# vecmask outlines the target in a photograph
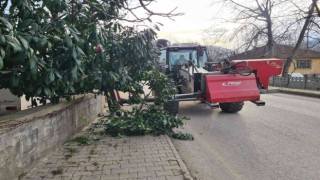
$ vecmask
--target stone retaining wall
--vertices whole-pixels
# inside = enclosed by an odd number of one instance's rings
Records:
[[[61,145],[73,135],[78,132],[97,117],[98,113],[102,112],[105,104],[104,97],[102,96],[97,96],[96,98],[92,95],[87,95],[70,102],[65,102],[55,105],[47,105],[22,111],[12,114],[0,117],[0,180],[10,180],[16,178],[21,174],[33,166],[37,161],[48,153]]]

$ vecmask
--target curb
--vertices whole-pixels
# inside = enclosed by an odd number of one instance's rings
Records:
[[[297,95],[310,97],[319,98],[320,98],[320,94],[306,92],[298,91],[294,91],[279,89],[279,92],[282,93]]]
[[[190,173],[185,165],[182,160],[180,156],[176,150],[176,149],[171,140],[167,135],[165,135],[171,149],[173,151],[174,155],[178,162],[185,180],[193,180],[193,179],[190,174]]]

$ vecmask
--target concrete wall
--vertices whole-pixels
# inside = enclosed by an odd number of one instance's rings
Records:
[[[12,114],[0,117],[0,180],[10,180],[18,177],[20,174],[29,169],[41,158],[61,145],[73,135],[78,132],[96,118],[98,113],[102,112],[105,102],[102,96],[93,97],[93,95],[87,95],[70,102],[65,102],[55,105],[47,105],[22,111]]]
[[[269,85],[279,87],[285,87],[299,89],[319,90],[320,90],[320,78],[309,78],[306,76],[302,78],[298,77],[286,77],[274,76],[269,79]]]
[[[9,89],[0,89],[0,115],[14,112],[22,110],[21,109],[21,102],[19,97],[15,96],[11,93]]]

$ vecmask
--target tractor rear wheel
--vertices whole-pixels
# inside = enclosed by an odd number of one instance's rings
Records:
[[[170,113],[170,114],[174,115],[178,114],[179,106],[179,101],[166,101],[168,102],[164,103],[164,109]]]
[[[231,103],[219,103],[219,105],[222,111],[228,113],[235,113],[241,110],[244,104],[244,102],[233,102]]]

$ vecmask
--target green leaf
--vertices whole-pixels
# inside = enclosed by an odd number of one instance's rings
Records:
[[[2,69],[4,65],[3,60],[3,59],[0,55],[0,71]]]
[[[6,27],[11,31],[13,30],[13,28],[11,24],[10,25],[9,21],[6,21],[8,20],[3,17],[0,17],[0,21],[3,22]]]
[[[160,31],[160,28],[156,25],[154,25],[155,28],[159,31]]]
[[[118,81],[118,78],[117,78],[115,73],[111,71],[110,70],[109,74],[113,81]]]
[[[29,44],[23,37],[19,36],[19,39],[21,43],[24,48],[24,49],[28,49],[29,48]]]
[[[31,72],[32,75],[36,75],[38,70],[37,67],[37,58],[34,56],[30,58],[29,61],[30,68]]]
[[[38,37],[33,37],[32,39],[36,45],[37,43],[38,45],[39,39]]]
[[[71,74],[73,79],[77,79],[78,78],[77,67],[76,66],[71,70]]]
[[[73,46],[72,51],[72,56],[74,60],[77,60],[77,53],[75,48]],[[76,61],[78,65],[80,64]]]
[[[5,44],[6,40],[5,42],[5,36],[3,36],[0,32],[0,44],[3,44],[1,45]]]
[[[50,97],[51,96],[51,92],[49,88],[45,87],[44,89],[44,93],[48,96]]]
[[[13,75],[12,79],[11,80],[12,85],[13,87],[17,87],[19,84],[19,76],[17,75]]]
[[[62,77],[58,71],[54,71],[55,75],[60,79],[62,79]]]
[[[114,33],[117,33],[117,24],[115,24],[113,28]]]
[[[83,56],[85,56],[85,54],[81,48],[77,46],[76,48],[77,48],[78,53],[82,55]]]
[[[53,71],[50,71],[49,74],[49,78],[51,82],[55,80],[55,76]]]
[[[5,52],[1,47],[0,50],[0,57],[1,55],[4,59],[5,55]]]
[[[43,38],[39,39],[40,43],[40,47],[42,48],[46,48],[44,47],[46,46],[48,42],[46,38]]]
[[[48,36],[51,41],[56,42],[60,42],[61,40],[61,38],[59,36],[55,35],[54,36],[50,35]]]
[[[65,42],[66,47],[71,48],[72,46],[72,41],[69,35],[66,35],[64,39],[64,44]]]
[[[20,44],[16,44],[11,42],[6,42],[9,44],[10,44],[13,49],[14,53],[21,52],[22,50]]]
[[[37,96],[41,95],[42,91],[42,87],[39,87],[36,92],[36,95],[39,95]]]

